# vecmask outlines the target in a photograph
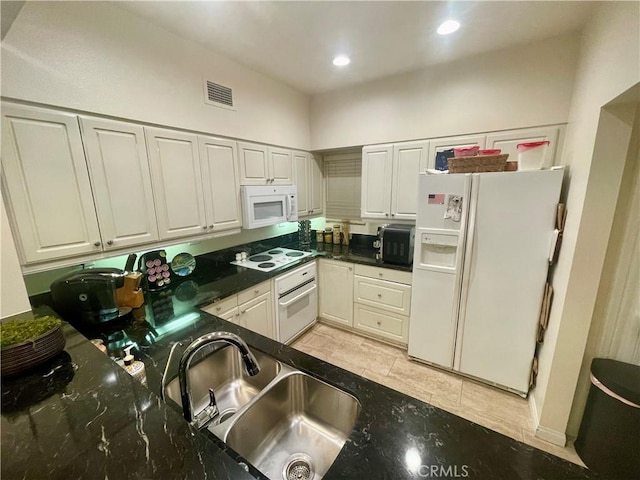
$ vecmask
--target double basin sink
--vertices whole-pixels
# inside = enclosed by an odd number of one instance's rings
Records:
[[[188,372],[194,412],[199,412],[209,404],[209,387],[214,390],[219,413],[206,428],[272,480],[320,480],[335,460],[351,432],[360,411],[360,404],[355,397],[335,387],[295,369],[260,351],[253,350],[261,371],[253,377],[246,374],[238,349],[224,345],[192,365]],[[179,383],[177,377],[167,384],[164,397],[180,406],[181,400]]]

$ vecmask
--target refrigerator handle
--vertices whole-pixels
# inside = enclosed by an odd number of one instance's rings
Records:
[[[464,321],[466,313],[467,299],[471,277],[474,255],[476,228],[477,207],[479,192],[479,176],[475,174],[471,176],[468,224],[466,231],[466,240],[464,250],[464,256],[462,268],[462,285],[461,285],[456,338],[454,365],[454,370],[459,370],[460,366],[462,350],[462,344],[464,329]]]

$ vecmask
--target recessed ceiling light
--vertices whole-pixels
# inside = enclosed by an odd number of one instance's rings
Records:
[[[342,55],[338,56],[333,59],[333,64],[336,66],[344,66],[349,65],[350,61],[349,57]]]
[[[456,31],[460,28],[460,23],[454,20],[449,20],[444,22],[438,27],[437,32],[439,34],[443,35],[450,34]]]

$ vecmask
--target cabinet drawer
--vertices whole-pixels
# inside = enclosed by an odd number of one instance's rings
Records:
[[[257,297],[265,293],[270,292],[270,281],[265,282],[261,283],[239,293],[237,298],[238,306]]]
[[[228,312],[235,307],[237,307],[238,303],[237,295],[232,295],[232,296],[225,298],[222,300],[206,306],[202,310],[210,314],[222,317],[223,318],[223,314]]]
[[[354,303],[354,327],[361,331],[401,343],[407,344],[408,321],[408,317],[387,312],[383,312],[378,309],[357,303]]]
[[[373,278],[406,284],[407,285],[411,285],[411,281],[412,273],[384,268],[355,264],[355,275]]]
[[[355,275],[354,280],[354,301],[402,315],[409,315],[410,311],[411,295],[411,287],[403,284]]]

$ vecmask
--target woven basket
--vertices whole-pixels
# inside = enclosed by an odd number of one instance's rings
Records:
[[[56,355],[64,349],[65,345],[65,339],[60,327],[58,326],[31,341],[28,341],[18,345],[14,345],[1,350],[0,371],[2,376],[9,376],[18,374],[48,360]]]
[[[467,173],[490,172],[500,172],[504,171],[509,154],[501,154],[497,155],[483,155],[467,157],[453,157],[448,159],[448,167],[449,173]]]

